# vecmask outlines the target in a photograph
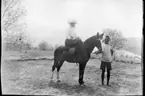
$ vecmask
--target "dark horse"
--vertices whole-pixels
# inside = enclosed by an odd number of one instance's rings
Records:
[[[53,79],[53,74],[56,67],[57,69],[57,78],[58,82],[60,82],[59,77],[59,71],[64,62],[65,61],[73,63],[79,63],[79,79],[78,81],[80,85],[84,84],[83,78],[85,67],[87,63],[90,58],[91,53],[95,46],[96,47],[98,48],[101,53],[102,51],[101,43],[100,39],[102,39],[104,34],[101,34],[97,33],[97,35],[95,35],[89,38],[83,42],[83,46],[82,48],[84,49],[83,53],[84,51],[86,55],[84,56],[86,56],[85,59],[81,60],[81,61],[77,59],[77,56],[75,56],[71,54],[66,54],[70,52],[66,52],[66,46],[61,46],[55,49],[54,54],[54,63],[52,67],[52,75],[51,79]],[[76,58],[75,60],[71,59],[73,58]]]

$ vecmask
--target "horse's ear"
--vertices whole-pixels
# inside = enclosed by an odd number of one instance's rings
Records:
[[[99,32],[97,32],[97,36],[99,36]]]
[[[100,36],[100,38],[103,38],[104,33],[103,32]]]
[[[97,38],[99,38],[99,32],[97,32],[96,37]]]

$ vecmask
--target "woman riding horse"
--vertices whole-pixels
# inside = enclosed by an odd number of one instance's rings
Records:
[[[82,50],[83,54],[79,54],[79,56],[78,55],[70,54],[70,52],[66,50],[68,50],[70,49],[66,46],[61,46],[55,49],[54,54],[54,63],[52,67],[52,75],[51,79],[53,79],[53,76],[55,68],[57,68],[57,81],[60,82],[59,77],[59,73],[60,69],[64,62],[65,61],[72,63],[79,63],[79,79],[78,81],[80,85],[84,84],[83,78],[84,74],[85,67],[87,63],[90,58],[90,55],[94,48],[95,47],[97,47],[101,53],[102,51],[101,43],[100,39],[102,39],[104,34],[101,34],[101,36],[98,32],[97,35],[95,35],[89,38],[83,42],[82,43],[82,47],[81,47],[83,51]],[[77,59],[79,58],[77,57],[81,57],[81,59]],[[85,54],[87,55],[82,55]],[[76,50],[77,52],[77,49]],[[84,56],[86,57],[83,57]]]
[[[76,20],[70,20],[72,21],[68,21],[69,25],[70,25],[68,31],[67,29],[67,34],[65,42],[65,46],[69,48],[69,53],[71,54],[73,54],[79,57],[76,59],[83,60],[84,57],[85,59],[85,54],[86,56],[85,52],[82,51],[84,51],[83,47],[83,43],[81,39],[77,36],[75,29],[75,24],[77,24]],[[82,54],[81,55],[81,56],[78,55]],[[73,58],[72,58],[73,60],[75,59]]]

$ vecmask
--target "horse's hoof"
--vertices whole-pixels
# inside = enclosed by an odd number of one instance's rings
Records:
[[[80,85],[86,83],[83,81],[79,81],[79,83]]]
[[[53,81],[54,80],[50,80],[51,84]]]
[[[81,81],[80,86],[84,86],[85,85],[83,81],[82,83]]]
[[[57,80],[57,82],[61,82],[61,80]]]
[[[111,85],[107,84],[108,87],[113,87]]]
[[[85,86],[84,82],[83,84],[80,84],[80,86],[84,87]]]

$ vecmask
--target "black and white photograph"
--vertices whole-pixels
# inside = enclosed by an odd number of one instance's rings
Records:
[[[37,95],[60,96],[123,96],[132,95],[143,96],[143,0],[1,0],[1,49],[1,89],[2,95]]]

